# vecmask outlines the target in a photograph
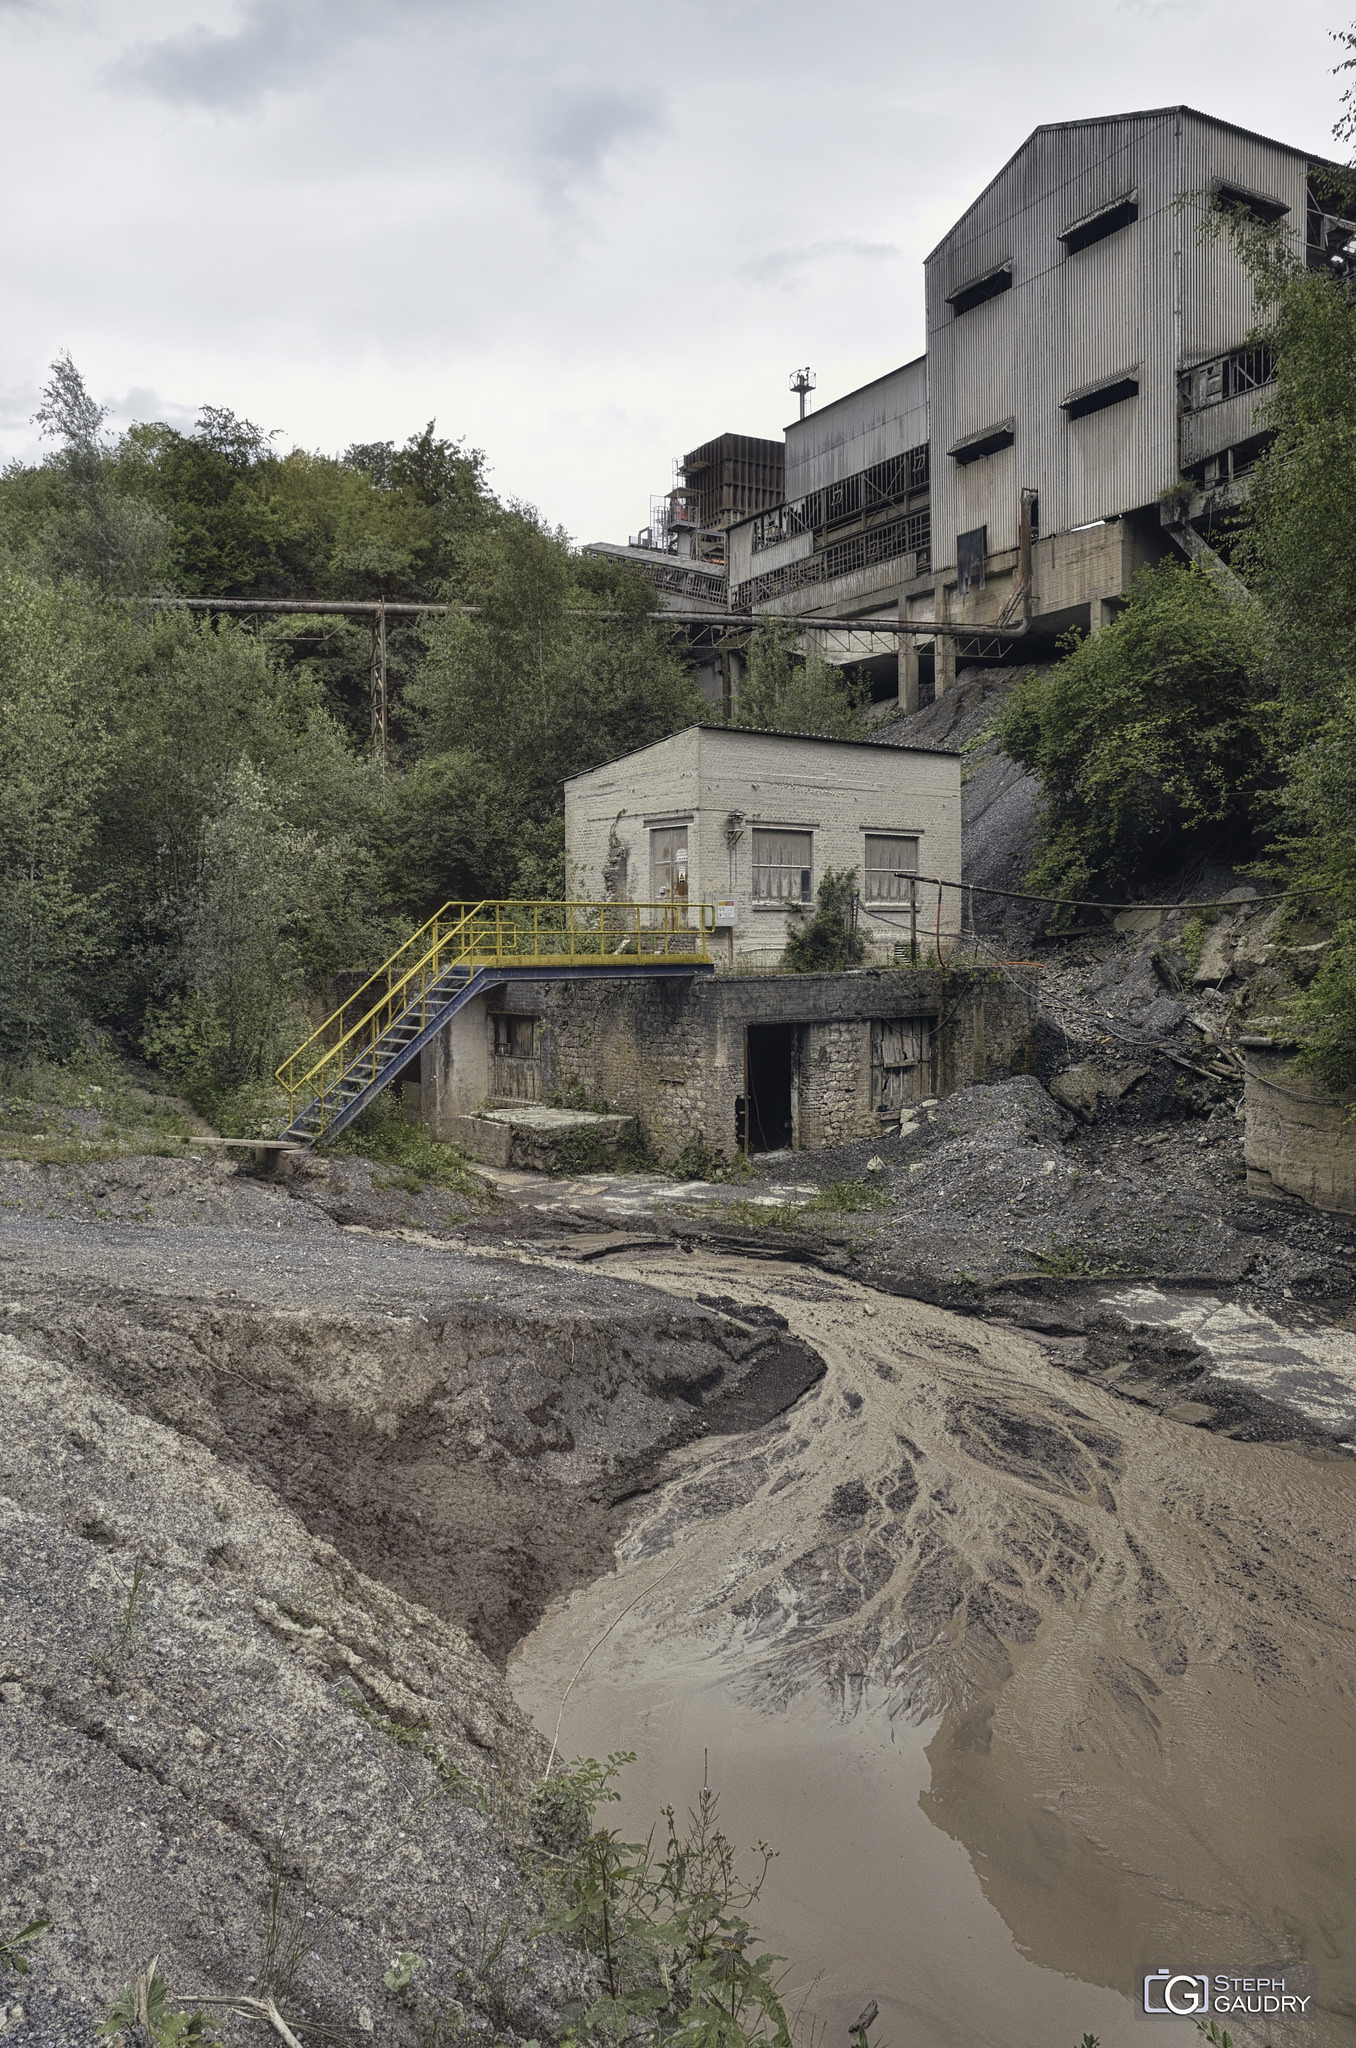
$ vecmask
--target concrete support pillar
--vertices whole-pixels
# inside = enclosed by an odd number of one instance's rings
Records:
[[[938,635],[935,644],[935,696],[941,697],[954,686],[956,677],[956,643],[951,635]],[[935,592],[935,615],[939,622],[949,618],[953,608],[952,600],[954,595],[939,579]]]
[[[1090,634],[1094,635],[1113,622],[1116,614],[1115,599],[1104,596],[1094,596],[1090,602]]]
[[[911,634],[900,634],[898,665],[899,678],[898,685],[899,707],[902,712],[913,713],[919,708],[919,654],[917,637]],[[901,621],[907,617],[907,601],[900,599],[899,610]]]

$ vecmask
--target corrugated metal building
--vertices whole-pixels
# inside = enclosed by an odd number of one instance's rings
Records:
[[[983,625],[1031,613],[1023,658],[1050,652],[1057,635],[1075,624],[1094,631],[1111,615],[1138,565],[1175,549],[1158,502],[1188,479],[1195,492],[1186,515],[1202,525],[1239,496],[1262,437],[1270,360],[1249,339],[1256,315],[1251,289],[1228,232],[1209,232],[1224,207],[1281,223],[1313,266],[1348,263],[1355,230],[1324,197],[1325,160],[1182,106],[1042,127],[1025,142],[926,260],[927,354],[787,427],[785,502],[732,525],[725,540],[732,605],[864,621],[894,617]],[[832,659],[855,660],[874,648],[878,697],[920,701],[983,643],[902,640],[899,658],[880,658],[881,641],[845,630],[820,637]],[[1029,590],[1019,588],[1019,531],[1025,501],[1031,544]]]

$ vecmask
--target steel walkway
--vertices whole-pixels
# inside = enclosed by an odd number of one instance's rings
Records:
[[[276,1070],[289,1098],[289,1120],[280,1140],[307,1145],[338,1134],[403,1071],[469,1001],[512,980],[659,979],[714,971],[709,946],[715,911],[707,904],[490,901],[469,905],[449,904],[410,938]]]

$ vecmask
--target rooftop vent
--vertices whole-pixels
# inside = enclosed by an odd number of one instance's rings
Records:
[[[946,302],[958,317],[1011,288],[1012,272],[1010,262],[1005,264],[967,283],[948,295]]]
[[[1075,420],[1106,409],[1136,395],[1140,389],[1137,375],[1124,375],[1111,381],[1070,394],[1061,404],[1069,419]]]
[[[1115,234],[1138,219],[1137,195],[1130,193],[1071,224],[1059,236],[1067,254],[1071,255]]]
[[[957,464],[962,466],[988,456],[1013,445],[1015,440],[1015,420],[1008,419],[954,444],[948,451]]]

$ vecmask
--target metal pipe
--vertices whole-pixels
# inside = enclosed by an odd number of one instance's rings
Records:
[[[934,620],[859,620],[790,613],[688,612],[661,610],[643,614],[650,620],[675,625],[721,625],[747,629],[767,620],[783,621],[798,628],[832,628],[842,632],[962,638],[995,637],[1018,640],[1030,630],[1029,618],[1014,626]],[[157,608],[237,614],[315,615],[410,617],[426,614],[443,615],[456,611],[472,617],[482,609],[477,606],[414,602],[228,599],[172,597],[129,600]],[[621,611],[567,608],[563,616],[609,620],[633,618],[636,614]]]

